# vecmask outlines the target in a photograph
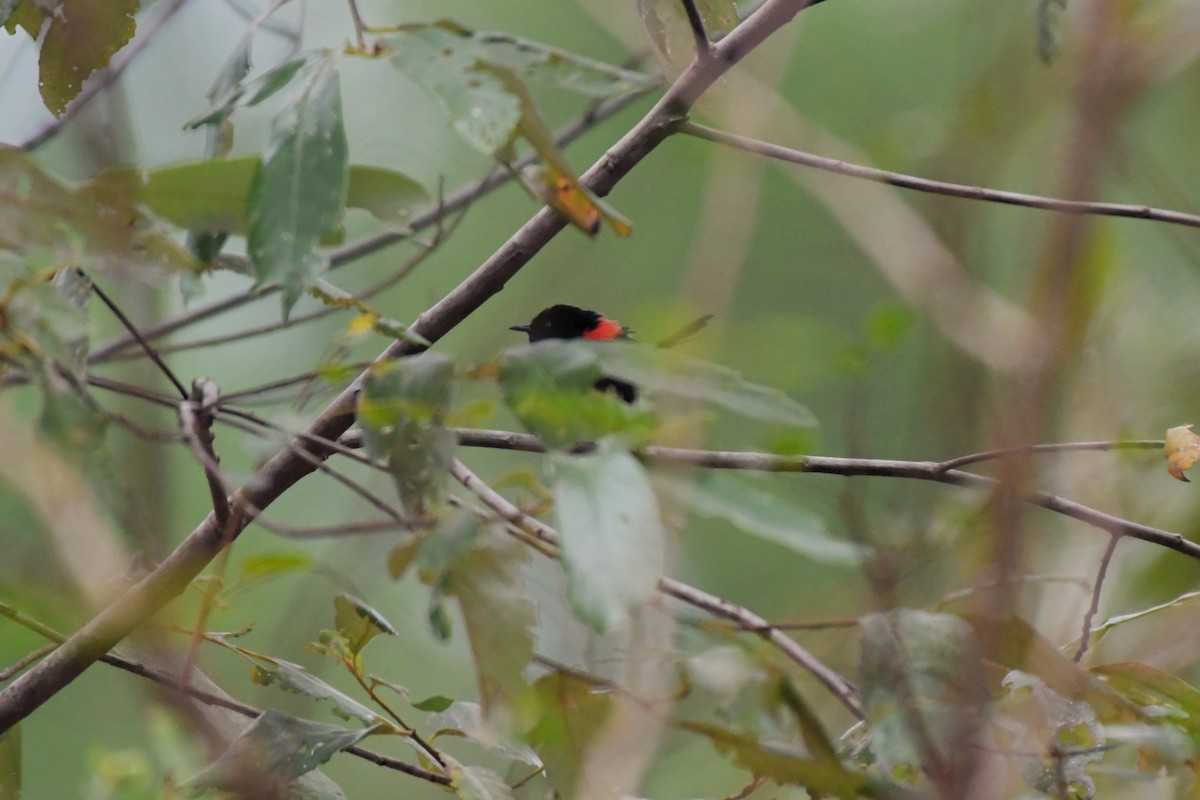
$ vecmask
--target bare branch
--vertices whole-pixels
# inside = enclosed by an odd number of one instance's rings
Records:
[[[924,192],[964,199],[992,202],[1079,215],[1095,215],[1152,220],[1177,225],[1200,228],[1200,215],[1139,205],[1069,200],[937,181],[845,162],[717,130],[690,122],[683,122],[677,128],[679,132],[767,157],[842,175]]]
[[[986,461],[1015,456],[1046,453],[1065,452],[1132,450],[1151,449],[1160,451],[1165,443],[1161,440],[1150,440],[1099,441],[1037,444],[1024,446],[991,450],[957,457],[940,463],[939,468],[944,471]]]
[[[1082,632],[1079,645],[1073,657],[1073,661],[1077,663],[1081,662],[1089,647],[1092,623],[1098,610],[1102,588],[1110,564],[1118,544],[1122,537],[1118,534],[1113,534],[1110,538],[1109,542],[1101,559],[1096,578],[1092,589],[1090,606],[1084,617],[1082,625]]]
[[[166,376],[179,392],[180,397],[186,399],[189,395],[182,383],[145,338],[141,335],[136,326],[104,291],[89,277],[85,277],[94,292],[134,339],[159,370]]]
[[[214,415],[219,393],[215,383],[207,379],[198,379],[193,382],[191,396],[179,403],[178,412],[183,436],[204,469],[218,526],[224,528],[228,523],[230,512],[227,489],[220,473],[219,459],[213,447],[214,437],[212,430]]]

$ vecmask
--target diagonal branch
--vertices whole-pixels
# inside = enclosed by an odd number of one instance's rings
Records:
[[[125,592],[67,640],[65,644],[0,693],[0,734],[36,710],[134,629],[185,590],[187,584],[229,543],[210,513],[155,570]],[[712,50],[712,57],[692,64],[643,118],[581,178],[597,195],[604,196],[666,138],[703,92],[757,46],[811,4],[813,0],[770,0]],[[418,317],[411,330],[434,343],[504,287],[567,223],[546,207],[537,213],[486,261],[439,302]],[[271,457],[235,495],[234,508],[264,509],[316,467],[298,453],[309,452],[319,459],[328,457],[330,451],[300,438]],[[356,399],[365,375],[360,375],[311,424],[307,433],[335,441],[353,423]],[[410,342],[396,341],[377,360],[386,361],[419,352]],[[236,535],[252,520],[253,512],[236,515]]]

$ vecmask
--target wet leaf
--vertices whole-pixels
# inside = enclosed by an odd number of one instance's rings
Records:
[[[643,467],[630,453],[605,442],[593,453],[575,456],[556,453],[550,457],[557,526],[561,536],[562,559],[568,578],[568,593],[577,616],[599,632],[608,630],[644,605],[653,594],[665,568],[666,540],[657,501]]]
[[[139,0],[62,0],[52,17],[42,44],[39,61],[39,85],[44,104],[56,116],[61,115],[67,105],[81,90],[84,82],[95,70],[105,67],[113,55],[131,39],[136,29],[135,15],[139,6]]]

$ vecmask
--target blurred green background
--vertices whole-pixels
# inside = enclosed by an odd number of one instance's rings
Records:
[[[696,314],[714,313],[716,322],[687,349],[783,391],[815,412],[821,430],[794,446],[811,453],[936,461],[994,446],[1026,414],[1042,440],[1149,438],[1196,418],[1200,237],[1194,229],[1135,220],[1089,218],[1065,257],[1059,214],[858,185],[677,135],[637,166],[609,199],[636,227],[631,238],[564,231],[495,298],[436,346],[464,365],[485,363],[522,337],[505,329],[560,301],[602,310],[653,342]],[[1038,59],[1035,2],[831,0],[804,13],[713,88],[694,114],[703,123],[784,145],[935,179],[1056,196],[1086,187],[1090,199],[1196,209],[1200,173],[1195,133],[1200,127],[1200,26],[1193,2],[1071,2],[1061,20],[1062,52],[1050,65]],[[0,598],[66,631],[90,617],[78,577],[96,565],[127,566],[137,551],[152,561],[189,532],[209,508],[203,474],[183,448],[148,448],[113,429],[107,449],[75,465],[94,485],[100,530],[50,524],[9,477],[0,500]],[[296,543],[253,526],[234,548],[232,568],[254,554],[303,551],[312,570],[255,587],[209,621],[214,630],[254,628],[245,645],[305,664],[348,690],[341,676],[302,646],[332,624],[332,595],[351,590],[382,610],[402,633],[371,646],[372,669],[423,695],[473,698],[476,691],[461,623],[451,644],[437,642],[425,622],[427,590],[412,577],[392,583],[382,566],[392,541],[378,535]],[[181,127],[206,106],[205,93],[246,26],[241,1],[188,3],[115,87],[36,153],[47,169],[77,180],[120,161],[148,168],[203,156],[203,135]],[[793,475],[750,478],[757,486],[820,515],[835,536],[864,536],[891,554],[899,605],[927,606],[949,592],[989,580],[993,555],[987,497],[961,490],[892,480]],[[25,798],[104,797],[94,774],[153,759],[165,736],[150,723],[155,694],[136,679],[97,665],[24,724]],[[689,517],[679,537],[674,574],[776,621],[855,617],[880,603],[858,571],[810,561],[719,521]],[[450,132],[436,103],[383,62],[346,59],[340,75],[352,161],[405,171],[431,189],[454,188],[490,169],[489,162]],[[361,0],[363,17],[377,25],[450,18],[471,28],[503,30],[614,64],[651,52],[634,2]],[[1036,485],[1121,516],[1190,536],[1199,517],[1194,489],[1167,478],[1156,453],[1048,457],[1034,464]],[[511,184],[474,204],[450,240],[373,306],[408,322],[466,277],[538,209],[526,193]],[[337,316],[253,340],[172,355],[178,375],[212,377],[226,392],[318,367],[349,318]],[[1131,540],[1120,547],[1101,616],[1159,603],[1194,586],[1192,563]],[[701,740],[669,736],[643,788],[645,797],[682,798],[733,793],[743,779]],[[1025,520],[1022,567],[1031,573],[1091,578],[1106,537],[1035,508]],[[1014,315],[1052,313],[1064,329],[1041,407],[1021,408],[1021,372],[1004,364],[1020,333],[981,312],[980,297]],[[48,118],[36,94],[36,47],[23,34],[0,37],[0,141],[19,142]],[[1179,614],[1103,644],[1099,659],[1136,657],[1195,680],[1200,674]],[[307,525],[364,518],[370,509],[331,481],[312,476],[270,510],[271,518]],[[1074,639],[1088,595],[1073,583],[1023,585],[1018,609],[1056,643]],[[286,6],[276,18],[299,31],[299,47],[343,47],[354,34],[344,3],[312,2]],[[716,413],[698,425],[679,424],[681,442],[731,449],[772,449],[777,431]],[[391,790],[431,798],[440,791],[355,759],[339,756],[326,769],[354,798]],[[326,718],[295,697],[251,685],[244,662],[206,651],[201,665],[245,702]],[[582,171],[651,107],[649,96],[586,134],[566,154]],[[183,304],[174,286],[112,285],[112,292],[144,322],[171,315]],[[548,648],[571,627],[552,569],[529,574]],[[274,296],[194,327],[172,341],[185,341],[278,319]],[[401,244],[336,271],[330,279],[349,291],[370,284],[414,251]],[[839,671],[855,672],[852,630],[796,634]],[[223,430],[216,443],[231,477],[247,478],[264,446]],[[237,115],[234,152],[259,153],[276,106],[268,104]],[[33,391],[9,389],[1,414],[10,453],[37,404]],[[468,451],[462,457],[485,478],[537,467],[536,457]],[[538,92],[538,106],[553,128],[575,117],[586,101],[567,93]],[[491,402],[479,425],[513,428],[492,384],[466,386],[458,400]],[[266,69],[290,52],[288,36],[262,31],[253,50],[255,69]],[[0,666],[41,644],[24,629],[1,623]],[[1060,256],[1070,261],[1067,301],[1049,301],[1041,279]],[[247,278],[219,273],[206,279],[204,302],[247,287]],[[163,389],[161,378],[141,364],[106,367],[104,373]],[[263,408],[274,418],[296,426],[322,407],[318,398],[301,409]],[[830,720],[840,711],[803,676],[799,685]],[[146,422],[171,428],[171,413],[128,404]],[[347,472],[387,497],[388,479],[346,466]],[[93,311],[96,342],[120,332],[112,319]],[[379,337],[354,346],[354,358],[371,358],[387,343]],[[349,217],[347,240],[376,229],[367,217]],[[87,575],[100,597],[120,573]],[[189,626],[195,592],[170,619]],[[405,753],[402,743],[370,743],[390,753]]]

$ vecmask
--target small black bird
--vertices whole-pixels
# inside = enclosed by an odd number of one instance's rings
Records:
[[[551,339],[584,339],[596,341],[607,341],[629,338],[630,331],[618,322],[608,318],[597,312],[559,303],[538,313],[530,323],[513,326],[509,329],[527,334],[531,343]],[[614,391],[620,399],[627,403],[634,403],[637,397],[636,387],[626,382],[606,377],[597,381],[594,387],[601,391]]]

